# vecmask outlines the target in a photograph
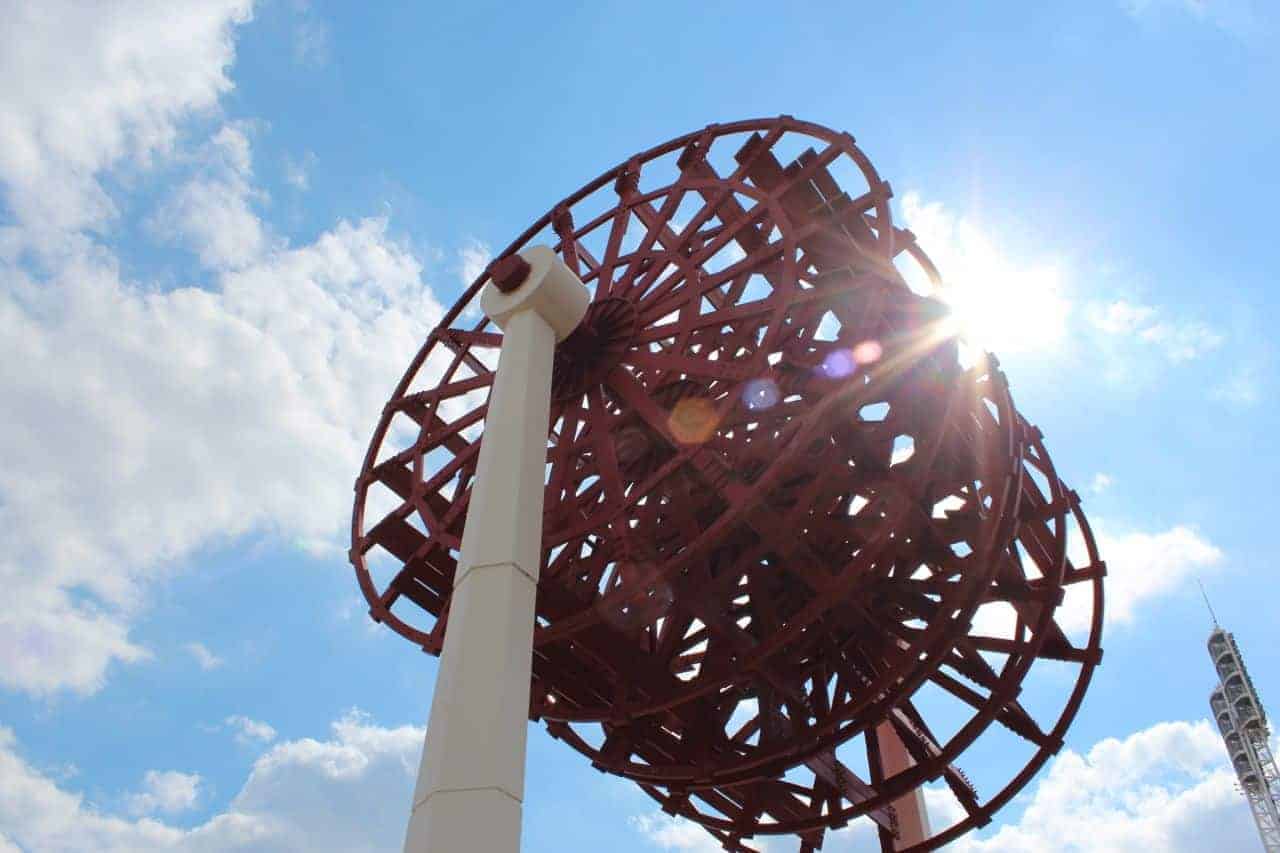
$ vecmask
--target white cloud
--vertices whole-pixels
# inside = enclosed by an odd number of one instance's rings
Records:
[[[165,4],[148,0],[82,8],[61,0],[35,4],[0,2],[0,179],[14,224],[0,230],[0,390],[7,402],[0,428],[0,575],[9,599],[0,617],[0,685],[40,694],[69,689],[87,693],[100,688],[110,663],[143,661],[150,653],[129,639],[129,626],[146,602],[150,585],[177,570],[192,550],[255,532],[272,533],[334,553],[349,510],[350,486],[374,421],[401,370],[442,313],[411,250],[390,236],[386,219],[341,220],[311,243],[295,247],[274,239],[251,205],[264,197],[253,184],[247,125],[225,123],[194,155],[175,149],[182,121],[201,111],[212,112],[230,83],[234,28],[250,16],[249,1]],[[159,154],[198,168],[155,214],[156,228],[190,245],[216,274],[209,286],[164,290],[123,277],[113,252],[80,229],[103,226],[115,208],[99,180],[106,171],[143,167]],[[43,250],[39,265],[25,266],[23,247]]]
[[[1123,300],[1119,300],[1108,304],[1091,306],[1091,321],[1096,328],[1108,334],[1132,334],[1152,322],[1156,310],[1149,306],[1134,304]]]
[[[66,853],[82,851],[315,851],[389,851],[399,849],[423,735],[420,727],[384,728],[353,712],[333,723],[329,738],[284,741],[260,757],[226,810],[189,830],[153,818],[129,819],[106,812],[25,762],[12,731],[0,727],[0,837],[28,849]],[[1019,802],[1026,806],[1002,827],[966,837],[948,848],[956,853],[1114,853],[1139,849],[1186,853],[1206,849],[1204,839],[1213,837],[1216,850],[1252,849],[1257,834],[1227,766],[1221,741],[1210,722],[1163,722],[1122,739],[1106,738],[1084,753],[1065,750]],[[633,817],[631,826],[657,850],[712,852],[719,849],[701,829],[660,814]],[[871,834],[865,820],[829,836],[823,851],[843,853],[864,849]],[[937,789],[925,792],[935,823],[941,825],[954,810]]]
[[[1064,339],[1072,305],[1063,292],[1061,270],[1055,262],[1025,263],[1010,257],[980,222],[947,209],[941,202],[925,202],[917,192],[907,192],[901,199],[902,218],[941,273],[944,285],[937,295],[951,304],[960,331],[976,344],[999,354],[1052,348]],[[923,289],[925,281],[909,279],[911,286]],[[913,268],[908,264],[904,270],[909,274]]]
[[[1212,25],[1238,37],[1246,37],[1258,31],[1261,11],[1264,7],[1256,0],[1122,0],[1121,5],[1130,16],[1141,21],[1148,21],[1160,16],[1175,14],[1185,15],[1191,19]]]
[[[1151,601],[1185,588],[1196,573],[1213,570],[1221,564],[1224,556],[1221,550],[1192,527],[1180,525],[1156,533],[1114,529],[1098,520],[1094,525],[1100,555],[1106,563],[1108,572],[1105,584],[1105,617],[1107,626],[1132,624],[1140,609]],[[1088,627],[1090,615],[1087,597],[1068,595],[1061,611],[1060,622],[1066,630],[1081,630]],[[1069,542],[1072,558],[1079,566],[1088,563],[1079,541]]]
[[[65,231],[104,225],[117,210],[98,180],[99,172],[127,158],[142,165],[172,149],[180,121],[194,113],[213,111],[220,96],[233,86],[226,72],[234,57],[234,28],[251,17],[252,0],[193,0],[178,5],[160,0],[135,0],[129,3],[85,4],[71,0],[2,0],[0,8],[0,110],[0,178],[10,210],[23,230],[25,243],[47,246]]]
[[[243,715],[233,715],[225,718],[224,725],[235,731],[235,738],[239,743],[247,745],[259,745],[271,742],[276,738],[277,732],[272,726],[264,722],[255,720]]]
[[[651,814],[632,816],[629,820],[634,830],[640,834],[654,847],[661,850],[690,851],[694,853],[722,853],[724,848],[706,830],[694,823],[682,818],[673,817],[659,811]],[[763,851],[772,849],[759,839],[754,839],[752,845]]]
[[[178,813],[194,807],[200,795],[201,781],[199,774],[190,774],[173,771],[160,771],[150,770],[144,775],[142,791],[128,797],[128,811],[134,815],[147,815],[159,812],[170,814]]]
[[[1139,334],[1140,338],[1161,348],[1171,362],[1178,363],[1188,361],[1220,346],[1224,339],[1221,335],[1206,325],[1195,322],[1178,324],[1157,323],[1142,330]]]
[[[1019,820],[982,839],[969,836],[949,848],[958,853],[1010,853],[1035,850],[1050,853],[1111,853],[1136,850],[1157,850],[1167,853],[1198,853],[1207,849],[1240,850],[1257,848],[1257,834],[1243,798],[1234,790],[1235,778],[1227,767],[1225,751],[1216,729],[1207,721],[1161,723],[1123,739],[1107,738],[1082,755],[1070,750],[1059,755],[1038,784]]]
[[[1107,473],[1099,472],[1094,475],[1090,485],[1090,491],[1094,494],[1101,494],[1110,488],[1114,484],[1114,479]]]
[[[492,259],[492,253],[490,247],[484,242],[473,239],[458,251],[458,270],[460,281],[464,287],[468,286],[482,274]]]
[[[1166,853],[1256,849],[1257,837],[1247,806],[1234,788],[1235,782],[1218,732],[1208,721],[1160,723],[1122,739],[1105,738],[1083,754],[1067,749],[1054,760],[1027,794],[1020,796],[999,816],[1009,821],[997,829],[968,834],[944,849],[957,853],[1126,853],[1135,850],[1156,850]],[[655,849],[715,852],[720,849],[706,832],[691,823],[658,813],[631,818],[632,825]],[[828,833],[823,853],[847,853],[878,849],[871,823],[862,818],[843,830]],[[944,788],[934,786],[924,790],[931,823],[938,830],[954,824],[964,812]]]
[[[482,274],[492,260],[492,253],[490,247],[482,241],[473,238],[457,252],[457,270],[460,282],[465,289],[477,278]],[[477,303],[473,301],[464,311],[464,316],[473,320],[479,317],[481,313]]]
[[[1106,738],[1083,754],[1067,749],[1054,760],[1029,791],[1015,799],[996,819],[1008,821],[997,829],[968,834],[943,849],[953,853],[1127,853],[1138,849],[1168,853],[1201,853],[1206,850],[1256,850],[1257,834],[1244,799],[1234,790],[1235,778],[1227,766],[1225,750],[1214,726],[1205,721],[1160,723],[1122,739]],[[869,822],[863,820],[829,836],[823,853],[848,853],[876,849]],[[953,824],[963,811],[942,787],[930,787],[924,792],[931,822],[937,830]]]
[[[310,172],[319,160],[312,151],[307,151],[300,160],[296,160],[291,157],[286,156],[283,168],[283,177],[285,182],[296,189],[302,191],[309,189],[309,182]]]
[[[1256,364],[1246,363],[1236,366],[1223,382],[1212,390],[1211,395],[1216,399],[1241,407],[1248,407],[1256,404],[1262,399],[1262,383],[1261,372]]]
[[[195,659],[200,668],[207,671],[223,666],[224,660],[212,652],[204,644],[197,642],[186,643],[184,647],[189,654]]]
[[[1086,313],[1094,329],[1106,335],[1155,347],[1172,363],[1180,363],[1192,360],[1219,347],[1224,341],[1223,336],[1206,324],[1195,321],[1179,321],[1164,319],[1156,307],[1116,299],[1107,303],[1094,303],[1089,306]]]
[[[329,27],[315,12],[309,0],[294,0],[295,21],[293,31],[293,47],[294,59],[299,65],[314,68],[324,64],[329,60],[331,37]]]
[[[98,689],[110,660],[139,661],[146,653],[128,640],[127,627],[152,581],[169,573],[196,547],[257,531],[276,532],[310,546],[334,546],[349,510],[350,485],[374,421],[401,370],[442,313],[409,250],[388,236],[385,219],[342,222],[309,245],[273,251],[240,270],[223,274],[214,290],[184,288],[161,293],[120,278],[114,260],[103,250],[88,250],[68,258],[45,279],[0,262],[0,385],[11,412],[0,424],[0,527],[6,540],[0,571],[11,601],[0,616],[0,684],[38,692]]]
[[[266,201],[266,194],[252,185],[252,159],[247,127],[242,123],[225,125],[213,136],[202,155],[203,164],[199,174],[180,186],[152,217],[152,227],[161,235],[186,244],[196,250],[203,265],[214,270],[243,268],[261,257],[268,241],[267,229],[252,208],[252,203]]]
[[[152,853],[156,851],[242,851],[246,853],[347,853],[398,850],[401,843],[424,730],[415,727],[383,728],[353,712],[334,723],[328,740],[300,739],[278,744],[255,762],[244,785],[225,810],[193,829],[183,829],[148,816],[133,820],[108,813],[38,771],[22,758],[12,731],[0,727],[0,838],[27,849],[61,853]]]
[[[1121,528],[1096,517],[1092,523],[1098,551],[1108,570],[1104,583],[1104,624],[1106,628],[1131,625],[1138,621],[1144,610],[1161,598],[1189,589],[1194,577],[1218,570],[1224,560],[1224,553],[1192,526],[1180,525],[1154,532]],[[1090,629],[1093,614],[1090,584],[1067,586],[1063,603],[1057,612],[1056,620],[1067,633],[1078,635]],[[1011,637],[1018,619],[1014,607],[1002,602],[991,602],[980,607],[974,618],[975,631],[988,636]],[[1068,554],[1076,567],[1088,566],[1089,559],[1083,541],[1072,532],[1068,534]],[[1094,492],[1098,491],[1099,480],[1095,477]]]

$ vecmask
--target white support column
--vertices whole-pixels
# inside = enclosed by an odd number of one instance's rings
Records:
[[[521,254],[531,267],[524,281],[505,293],[490,282],[482,294],[482,309],[504,332],[466,524],[424,748],[405,845],[405,853],[515,853],[519,851],[536,585],[540,567],[543,499],[554,347],[583,319],[590,297],[581,282],[548,247],[534,247]]]
[[[898,818],[899,836],[894,845],[896,850],[904,850],[920,843],[931,836],[923,793],[923,787],[919,787],[891,803]],[[890,777],[914,766],[915,762],[891,724],[884,721],[878,725],[876,730],[884,776]]]

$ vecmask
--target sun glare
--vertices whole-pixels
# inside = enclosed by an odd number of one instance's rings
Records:
[[[1060,295],[1057,271],[1048,267],[1019,270],[1006,267],[976,265],[947,278],[938,295],[951,306],[955,331],[970,343],[998,354],[1055,348],[1063,338],[1069,303]]]
[[[953,311],[948,331],[963,338],[968,344],[999,354],[1054,349],[1064,339],[1070,302],[1063,296],[1059,269],[1053,264],[1020,264],[1005,256],[976,223],[955,216],[938,203],[924,204],[915,193],[907,193],[903,200],[904,219],[943,276],[943,285],[936,290],[926,285],[924,289],[948,303]],[[920,276],[906,276],[913,287],[921,286]]]

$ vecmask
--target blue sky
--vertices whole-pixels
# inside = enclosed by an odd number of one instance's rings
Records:
[[[919,236],[965,304],[1026,325],[980,323],[973,332],[1000,355],[1021,410],[1042,428],[1059,470],[1081,493],[1110,567],[1106,656],[1061,756],[988,828],[957,851],[1250,849],[1257,839],[1205,716],[1213,677],[1203,646],[1209,625],[1195,577],[1242,645],[1264,701],[1280,696],[1280,630],[1264,609],[1277,585],[1271,549],[1277,380],[1274,201],[1280,182],[1278,17],[1269,4],[1244,0],[1104,0],[1075,4],[805,4],[588,4],[340,4],[299,0],[75,3],[0,1],[0,45],[0,574],[9,602],[0,617],[0,850],[398,850],[434,675],[434,661],[368,620],[344,554],[353,479],[375,418],[404,365],[465,278],[556,200],[634,152],[711,122],[786,113],[852,132],[897,193],[895,211]],[[645,797],[531,728],[524,850],[713,850],[697,833],[657,815]],[[826,850],[871,850],[869,834],[833,836]]]

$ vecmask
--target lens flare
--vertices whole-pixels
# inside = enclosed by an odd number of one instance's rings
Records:
[[[717,424],[717,416],[713,405],[710,401],[696,397],[691,397],[679,401],[672,410],[668,419],[668,425],[674,437],[683,444],[698,444],[704,442],[712,436]]]
[[[877,340],[865,340],[855,346],[852,351],[852,355],[855,362],[859,365],[866,365],[874,363],[880,359],[883,353],[882,345]]]
[[[748,382],[743,386],[742,396],[744,404],[751,410],[761,410],[770,408],[776,404],[780,398],[779,389],[775,382],[768,378],[759,378]]]
[[[854,353],[846,349],[836,349],[827,354],[819,368],[826,377],[834,379],[843,378],[852,374],[857,366]]]

